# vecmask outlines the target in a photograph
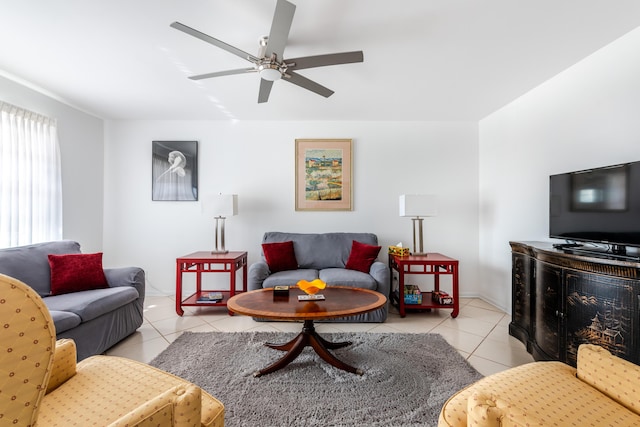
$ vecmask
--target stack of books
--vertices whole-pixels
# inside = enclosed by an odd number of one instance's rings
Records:
[[[422,294],[418,286],[410,284],[404,284],[404,300],[405,304],[422,304]]]

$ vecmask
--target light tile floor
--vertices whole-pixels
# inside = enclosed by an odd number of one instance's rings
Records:
[[[433,310],[429,312],[410,312],[402,319],[393,306],[385,323],[318,323],[315,328],[320,332],[439,333],[484,376],[533,361],[522,343],[508,334],[509,315],[480,299],[472,298],[461,298],[459,316],[455,319],[450,316],[451,310]],[[123,356],[148,363],[168,346],[172,341],[184,331],[205,332],[275,331],[300,332],[300,323],[278,322],[257,322],[246,316],[229,316],[225,307],[185,307],[185,313],[182,318],[175,313],[175,299],[167,296],[153,296],[145,298],[144,323],[135,333],[107,351],[109,355]]]

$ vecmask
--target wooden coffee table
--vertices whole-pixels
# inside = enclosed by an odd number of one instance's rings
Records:
[[[274,297],[272,288],[268,288],[252,291],[236,295],[228,300],[227,305],[228,310],[239,314],[271,320],[304,321],[301,333],[292,340],[284,344],[264,343],[268,347],[287,352],[284,356],[274,363],[254,373],[256,377],[270,373],[283,368],[296,358],[306,346],[311,346],[318,355],[325,361],[338,368],[355,374],[362,375],[363,371],[340,360],[328,350],[349,346],[352,342],[331,342],[319,336],[315,330],[314,321],[351,316],[370,312],[382,307],[388,301],[385,296],[377,292],[365,289],[339,286],[329,286],[320,292],[327,299],[320,301],[298,301],[298,295],[304,295],[304,292],[296,288],[290,288],[288,297]]]

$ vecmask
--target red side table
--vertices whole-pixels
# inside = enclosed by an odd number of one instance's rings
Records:
[[[247,252],[230,252],[222,254],[212,253],[208,251],[199,251],[176,259],[176,312],[181,317],[184,313],[183,306],[226,306],[228,299],[238,293],[247,291]],[[202,273],[230,273],[230,285],[228,290],[203,290],[201,284],[201,277]],[[182,273],[196,273],[196,291],[188,297],[183,300],[182,293]],[[223,300],[219,302],[196,302],[200,296],[210,292],[220,292],[223,296]],[[242,268],[243,272],[243,276],[242,291],[236,291],[236,272]],[[230,311],[229,315],[234,315]]]
[[[406,317],[406,310],[443,309],[452,309],[451,317],[456,318],[459,312],[458,277],[458,260],[446,256],[439,253],[428,253],[424,255],[418,255],[400,256],[389,254],[389,262],[391,286],[391,301],[396,302],[401,317]],[[405,304],[404,297],[405,275],[409,274],[429,274],[434,275],[434,290],[439,292],[439,280],[441,275],[451,275],[453,284],[452,296],[453,298],[453,304],[443,305],[433,301],[431,292],[422,292],[422,304]],[[393,273],[394,269],[398,274],[398,290],[397,295],[393,289]]]

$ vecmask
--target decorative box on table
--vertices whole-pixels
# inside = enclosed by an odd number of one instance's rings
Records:
[[[422,293],[417,285],[405,284],[404,289],[404,298],[405,304],[422,304]]]
[[[453,297],[452,297],[447,293],[443,291],[433,291],[432,294],[432,300],[437,303],[440,304],[446,305],[453,304]]]
[[[393,255],[402,256],[406,256],[410,255],[409,248],[397,246],[389,246],[388,249],[388,253]]]

